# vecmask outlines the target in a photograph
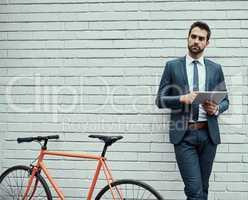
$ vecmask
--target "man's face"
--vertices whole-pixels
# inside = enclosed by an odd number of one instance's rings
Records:
[[[188,49],[191,55],[197,56],[198,55],[202,53],[209,43],[209,41],[207,41],[207,31],[203,29],[198,28],[200,27],[196,27],[194,28],[193,28],[188,38]]]

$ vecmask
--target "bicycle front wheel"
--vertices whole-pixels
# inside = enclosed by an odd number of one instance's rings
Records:
[[[108,186],[110,185],[105,186],[97,195],[95,199],[96,200],[101,200],[106,199],[113,200],[111,199],[120,200],[134,199],[137,200],[163,200],[162,196],[153,188],[149,185],[145,183],[139,181],[126,179],[128,180],[121,180],[111,183],[111,187]]]
[[[15,166],[6,170],[0,177],[0,200],[22,200],[23,197],[30,177],[31,175],[31,170],[29,167],[25,166]],[[35,176],[29,192],[26,198],[26,200],[52,200],[52,196],[47,184],[44,179],[40,174],[36,174]]]

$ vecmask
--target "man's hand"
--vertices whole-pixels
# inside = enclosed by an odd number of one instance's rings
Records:
[[[209,115],[213,115],[217,112],[218,108],[218,105],[211,101],[208,100],[202,105],[204,109]]]
[[[192,103],[196,97],[197,96],[197,92],[192,92],[190,93],[189,93],[185,95],[180,96],[180,102],[186,104],[192,104]]]

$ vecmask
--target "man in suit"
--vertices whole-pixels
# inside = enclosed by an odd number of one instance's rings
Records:
[[[160,108],[170,108],[171,110],[169,129],[170,142],[173,143],[177,162],[185,186],[184,190],[187,200],[208,200],[209,179],[212,169],[213,162],[215,157],[217,145],[220,143],[220,134],[218,124],[218,116],[228,109],[229,101],[227,95],[218,105],[211,101],[207,101],[201,105],[194,103],[193,101],[197,95],[197,91],[226,91],[226,87],[222,70],[221,65],[209,60],[203,56],[204,50],[208,45],[211,33],[209,26],[203,22],[196,22],[191,25],[187,38],[188,46],[188,53],[184,57],[172,60],[167,62],[162,76],[156,100],[156,105]]]

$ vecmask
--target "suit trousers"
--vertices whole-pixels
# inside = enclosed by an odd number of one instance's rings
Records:
[[[177,162],[184,184],[184,191],[187,198],[186,200],[207,200],[208,198],[209,178],[211,174],[213,162],[216,154],[217,145],[212,143],[211,138],[210,140],[208,129],[196,129],[192,130],[187,130],[184,137],[180,143],[174,145],[174,148]]]

